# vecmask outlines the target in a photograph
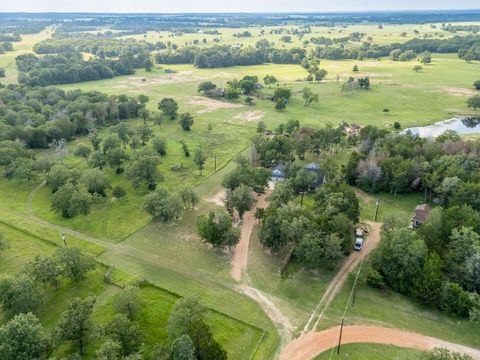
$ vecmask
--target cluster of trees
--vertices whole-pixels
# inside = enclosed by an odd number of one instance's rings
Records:
[[[36,312],[41,306],[45,298],[47,288],[57,290],[61,287],[62,279],[68,279],[75,282],[79,282],[85,279],[86,275],[95,268],[95,262],[92,258],[82,253],[78,248],[72,247],[61,247],[50,257],[37,255],[32,261],[28,263],[24,270],[18,276],[2,275],[0,278],[0,305],[4,313],[10,318],[22,313]]]
[[[4,275],[0,276],[0,306],[7,320],[0,328],[0,358],[5,360],[32,359],[46,359],[60,346],[66,341],[73,345],[72,350],[82,357],[92,338],[101,344],[94,354],[96,359],[125,360],[142,360],[141,349],[143,345],[144,335],[138,321],[143,305],[139,287],[127,286],[115,295],[112,302],[114,314],[105,324],[97,324],[92,321],[92,316],[96,299],[92,296],[85,298],[73,298],[68,302],[57,323],[50,333],[44,328],[35,314],[41,307],[47,291],[57,291],[61,288],[63,278],[77,283],[86,279],[87,274],[95,268],[95,259],[83,254],[79,249],[72,247],[61,247],[51,256],[38,255],[26,265],[24,270],[16,277]],[[169,360],[189,359],[194,360],[227,360],[227,353],[213,337],[210,327],[206,322],[207,310],[195,297],[177,300],[169,316],[167,329],[168,338],[156,347],[153,353],[154,358]],[[0,233],[0,250],[5,249],[5,242]]]
[[[134,73],[136,68],[145,68],[150,71],[153,66],[148,53],[141,53],[134,55],[129,53],[110,60],[93,58],[87,61],[83,59],[82,53],[78,52],[73,52],[60,55],[50,55],[39,57],[33,54],[29,54],[19,55],[16,59],[17,68],[19,69],[18,81],[22,84],[26,84],[32,86],[46,86],[50,85],[74,83],[110,78],[121,75],[130,75]]]
[[[354,225],[359,216],[359,206],[358,201],[352,189],[345,184],[333,182],[322,186],[314,195],[315,201],[313,207],[308,209],[302,207],[302,199],[300,205],[295,205],[294,197],[297,193],[303,198],[304,194],[315,189],[316,175],[293,164],[289,169],[287,178],[282,182],[278,184],[270,196],[271,203],[267,209],[259,216],[262,222],[260,237],[262,244],[266,247],[275,250],[286,248],[290,249],[301,264],[307,268],[313,269],[322,267],[331,268],[345,255],[350,253],[353,242]]]
[[[88,134],[90,130],[115,124],[122,120],[139,116],[140,111],[145,105],[139,99],[124,95],[116,96],[110,96],[96,91],[88,92],[77,90],[66,92],[57,88],[34,88],[18,85],[9,85],[0,90],[0,140],[18,140],[24,143],[27,148],[46,148],[54,142],[62,139],[69,140],[78,135]]]
[[[142,40],[138,40],[131,38],[124,39],[109,37],[105,37],[103,34],[97,35],[86,33],[88,34],[76,34],[73,36],[63,36],[44,40],[34,45],[33,49],[35,53],[43,55],[50,54],[66,54],[80,52],[85,52],[95,55],[100,58],[110,58],[130,54],[135,55],[152,52],[152,51],[165,49],[167,47],[162,41],[155,44]]]
[[[305,50],[300,48],[284,49],[278,49],[269,47],[263,48],[245,47],[240,48],[228,46],[215,45],[215,46],[206,48],[188,47],[182,47],[175,50],[170,49],[158,52],[156,56],[157,63],[162,64],[171,64],[190,63],[200,68],[212,68],[233,66],[252,65],[260,64],[268,62],[272,63],[293,64],[300,64],[305,56]]]
[[[4,42],[0,42],[0,54],[4,54],[4,53],[9,51],[13,51],[13,44],[11,42],[3,41]]]
[[[321,41],[322,44],[314,49],[313,53],[316,58],[333,60],[352,59],[378,58],[388,56],[393,52],[394,57],[401,61],[407,61],[415,58],[417,54],[421,54],[427,51],[434,53],[458,53],[459,57],[468,61],[476,60],[480,58],[479,46],[480,40],[480,36],[475,35],[469,36],[457,36],[446,39],[422,39],[416,38],[403,43],[395,43],[384,45],[365,43],[357,47],[332,46],[328,41]]]
[[[460,204],[464,197],[467,204],[472,204],[475,198],[469,198],[461,193],[473,193],[469,189],[477,187],[478,171],[480,164],[480,157],[478,153],[478,143],[461,141],[456,133],[448,132],[438,137],[435,141],[421,138],[410,134],[390,134],[373,126],[366,126],[360,132],[358,139],[359,144],[357,150],[352,153],[345,169],[347,181],[360,187],[367,191],[385,191],[394,194],[424,191],[426,199],[441,205]]]
[[[403,294],[410,295],[422,304],[433,307],[453,315],[469,318],[474,321],[480,321],[480,239],[478,224],[480,213],[469,205],[457,205],[443,209],[439,207],[434,209],[424,225],[417,231],[402,227],[393,218],[385,222],[382,234],[382,241],[375,253],[372,264],[373,268],[368,274],[367,281],[371,286],[381,288],[387,286]]]
[[[254,141],[256,160],[264,167],[270,167],[280,163],[287,163],[293,161],[297,155],[300,159],[304,159],[306,153],[311,152],[318,156],[322,153],[329,154],[337,150],[345,144],[345,124],[335,128],[329,125],[319,129],[300,127],[298,120],[291,120],[286,123],[279,125],[275,131],[276,136],[272,138],[260,137]],[[258,132],[263,132],[264,124],[259,122]]]

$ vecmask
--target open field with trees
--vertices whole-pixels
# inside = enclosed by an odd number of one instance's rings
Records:
[[[43,22],[6,19],[0,26],[0,70],[0,138],[0,340],[12,345],[17,324],[23,324],[36,340],[36,358],[79,356],[91,359],[274,359],[285,345],[314,324],[313,331],[337,326],[350,299],[353,275],[324,308],[319,308],[322,297],[352,256],[356,225],[374,220],[384,224],[380,245],[365,262],[356,286],[356,302],[347,311],[347,324],[375,324],[413,331],[476,348],[480,348],[479,250],[479,143],[475,135],[464,137],[451,130],[432,140],[401,132],[407,128],[428,125],[457,116],[477,126],[480,106],[480,17],[456,14],[457,23],[444,22],[441,14],[390,17],[381,13],[368,23],[347,18],[323,23],[312,14],[305,20],[237,17],[228,26],[214,16],[201,24],[187,15],[159,18],[93,16],[93,21],[54,14]],[[418,352],[389,346],[347,345],[339,358],[370,359],[422,358]],[[434,208],[419,230],[407,228],[417,205],[426,202]],[[245,263],[237,276],[232,276],[232,260],[243,248]],[[0,357],[20,359],[17,351],[0,343]],[[375,200],[381,205],[375,219]],[[323,317],[315,324],[318,309]]]

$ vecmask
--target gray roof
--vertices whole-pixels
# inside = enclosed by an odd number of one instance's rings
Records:
[[[316,171],[320,170],[320,166],[316,163],[314,162],[312,162],[304,166],[304,169],[307,170],[312,170]]]

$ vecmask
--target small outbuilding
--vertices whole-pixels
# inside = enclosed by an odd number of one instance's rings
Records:
[[[411,220],[412,222],[412,227],[417,228],[424,224],[426,220],[431,212],[432,208],[427,204],[421,204],[416,207],[414,216],[413,216]]]

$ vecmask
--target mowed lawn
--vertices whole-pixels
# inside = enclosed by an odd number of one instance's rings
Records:
[[[337,354],[337,349],[329,350],[314,358],[314,360],[389,360],[398,360],[403,359],[414,360],[418,360],[422,359],[422,352],[416,350],[400,348],[395,346],[373,344],[367,343],[369,344],[351,344],[341,345],[340,354]]]
[[[467,319],[449,316],[445,314],[417,304],[414,300],[389,290],[385,294],[366,285],[365,272],[362,272],[358,287],[354,306],[349,304],[345,319],[347,325],[374,325],[392,327],[435,337],[445,340],[473,347],[480,348],[480,323],[471,321]],[[346,308],[353,284],[353,277],[350,277],[327,310],[323,319],[319,324],[318,330],[329,328],[340,324],[342,316]]]

